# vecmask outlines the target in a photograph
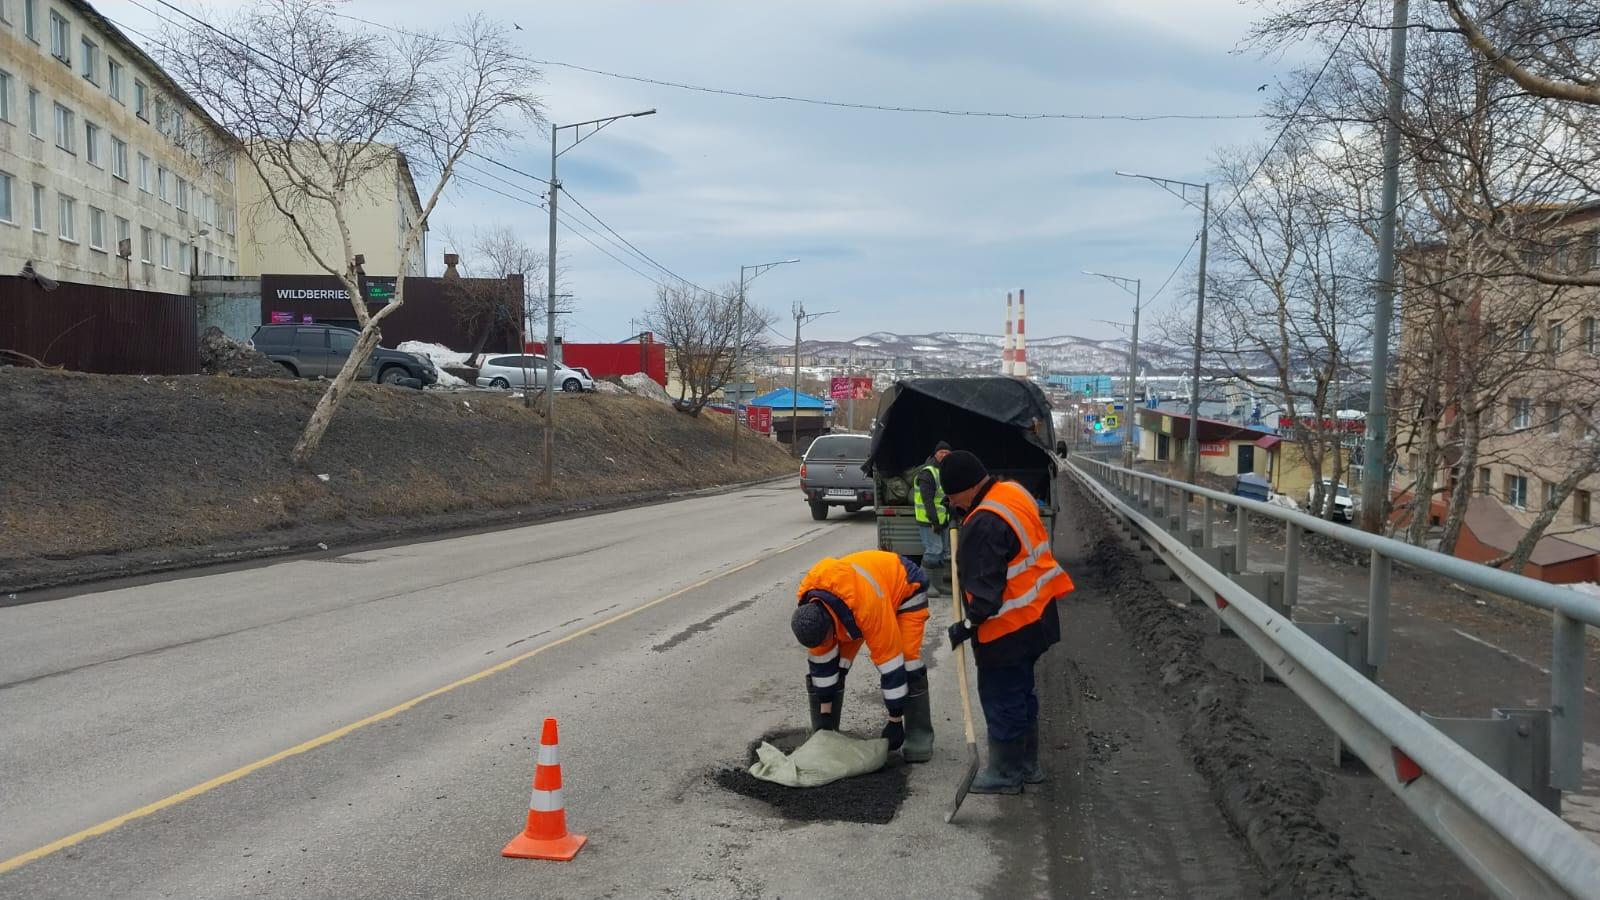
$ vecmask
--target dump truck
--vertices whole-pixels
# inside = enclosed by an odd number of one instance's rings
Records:
[[[903,379],[881,397],[868,461],[862,468],[874,479],[878,548],[919,559],[923,553],[912,500],[915,475],[942,439],[956,449],[974,452],[993,475],[1020,483],[1038,500],[1044,524],[1052,531],[1058,506],[1056,482],[1058,460],[1052,451],[1056,445],[1050,404],[1040,387],[1029,381],[1010,377]]]

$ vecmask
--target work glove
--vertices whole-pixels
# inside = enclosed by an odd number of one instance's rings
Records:
[[[904,742],[905,734],[904,725],[902,721],[889,720],[886,724],[880,735],[889,742],[888,748],[891,752],[899,749]]]
[[[976,634],[976,630],[969,620],[964,619],[950,625],[947,630],[952,650],[956,649],[960,644],[970,639]]]

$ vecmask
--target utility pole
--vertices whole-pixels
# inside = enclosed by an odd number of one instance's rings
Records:
[[[781,265],[797,263],[799,259],[789,259],[766,263],[741,266],[737,299],[736,326],[734,337],[734,359],[732,377],[736,392],[733,403],[732,414],[734,425],[731,446],[731,457],[733,464],[738,462],[738,440],[740,431],[744,424],[740,420],[740,401],[742,394],[742,376],[743,320],[746,297],[747,271],[753,272],[747,280],[753,280],[768,269]]]
[[[1115,284],[1126,292],[1131,293],[1135,299],[1133,312],[1127,393],[1125,420],[1122,424],[1124,431],[1124,465],[1129,468],[1133,466],[1136,453],[1132,440],[1136,409],[1135,402],[1138,361],[1138,349],[1142,283],[1140,279],[1134,279],[1085,270],[1084,274],[1103,278]]]
[[[656,113],[653,109],[567,125],[551,125],[551,167],[548,196],[549,228],[547,281],[546,340],[545,344],[546,370],[545,389],[547,404],[543,436],[543,459],[542,486],[549,490],[553,486],[555,444],[554,353],[556,307],[557,200],[561,185],[557,176],[557,159],[564,151],[558,150],[558,138],[561,130],[573,129],[574,140],[569,150],[614,122],[626,118],[648,116]],[[524,384],[525,398],[532,387]],[[581,131],[584,127],[591,128],[587,135]]]
[[[1378,534],[1382,529],[1388,490],[1387,438],[1388,434],[1387,409],[1388,344],[1395,290],[1395,238],[1398,198],[1399,122],[1402,110],[1408,14],[1408,0],[1394,0],[1391,34],[1387,112],[1383,152],[1383,172],[1376,299],[1373,323],[1371,372],[1365,450],[1363,459],[1361,528],[1365,531]]]
[[[792,402],[790,425],[791,435],[791,454],[797,458],[799,457],[798,444],[798,409],[800,358],[800,336],[802,323],[833,314],[834,311],[807,315],[801,302],[796,301],[793,306],[793,313],[795,321],[795,331]]]

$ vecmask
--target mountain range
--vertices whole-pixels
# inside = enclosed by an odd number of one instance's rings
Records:
[[[1004,340],[1002,335],[952,332],[906,335],[889,332],[876,332],[847,341],[814,340],[801,342],[801,359],[821,365],[841,365],[853,359],[857,366],[892,365],[943,371],[998,370]],[[1069,335],[1027,339],[1028,362],[1033,373],[1091,374],[1124,372],[1127,368],[1130,343],[1127,339],[1098,339]],[[1140,369],[1147,374],[1180,374],[1188,369],[1178,350],[1140,341]]]

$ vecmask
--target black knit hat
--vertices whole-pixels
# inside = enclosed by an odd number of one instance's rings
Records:
[[[934,449],[934,453],[937,453],[941,451],[952,451],[953,449],[951,445],[946,441],[941,440],[936,445]]]
[[[948,496],[960,493],[976,486],[988,475],[986,468],[976,455],[967,450],[952,451],[940,464],[940,476],[941,486]]]
[[[809,648],[816,647],[824,643],[833,628],[832,617],[826,608],[819,601],[810,601],[799,604],[792,617],[791,624],[793,632],[800,643]]]

